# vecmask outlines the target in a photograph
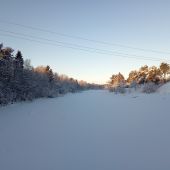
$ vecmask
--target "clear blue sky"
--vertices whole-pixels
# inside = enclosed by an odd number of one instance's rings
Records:
[[[85,0],[14,0],[0,0],[0,19],[3,20],[31,26],[45,29],[60,33],[83,37],[85,38],[132,46],[136,47],[156,50],[170,52],[170,0]],[[106,82],[113,73],[121,72],[127,76],[129,71],[137,68],[144,64],[153,65],[159,65],[159,61],[154,61],[138,60],[112,55],[106,55],[70,49],[49,45],[47,45],[5,36],[0,30],[0,41],[4,43],[5,46],[10,46],[17,50],[21,50],[25,58],[29,58],[34,66],[41,65],[45,65],[49,64],[55,72],[66,74],[78,79],[83,79],[87,81],[101,83]],[[118,51],[122,53],[141,55],[148,57],[163,58],[170,59],[170,54],[152,53],[114,46],[109,46],[61,36],[24,28],[18,26],[5,24],[0,22],[0,29],[37,36],[50,39],[87,46],[94,48],[98,48],[111,51]]]

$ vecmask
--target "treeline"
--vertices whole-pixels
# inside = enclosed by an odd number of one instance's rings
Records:
[[[124,77],[120,72],[111,76],[108,86],[111,92],[112,91],[125,91],[122,89],[127,88],[133,88],[140,87],[143,85],[145,85],[146,89],[150,89],[151,90],[159,86],[160,85],[165,83],[170,80],[170,78],[168,77],[170,73],[170,65],[167,63],[163,63],[165,62],[161,63],[159,67],[154,66],[150,67],[146,66],[148,65],[143,66],[138,70],[134,70],[130,72],[128,77],[126,80]]]
[[[89,84],[83,81],[78,81],[72,78],[70,78],[64,75],[59,75],[56,73],[54,73],[50,66],[39,66],[35,68],[30,65],[30,60],[24,60],[22,55],[20,51],[17,52],[16,55],[13,55],[14,50],[9,47],[4,47],[0,43],[0,105],[2,105],[19,101],[31,100],[36,98],[45,97],[53,97],[70,92],[74,92],[82,90],[96,88],[100,88],[100,86],[93,84]]]

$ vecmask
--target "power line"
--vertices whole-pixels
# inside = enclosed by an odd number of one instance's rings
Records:
[[[96,48],[89,47],[76,44],[72,43],[65,42],[61,41],[54,40],[41,37],[35,36],[30,35],[16,32],[10,31],[8,31],[0,29],[1,33],[2,32],[18,35],[21,36],[25,36],[30,38],[30,37],[34,39],[39,39],[45,41],[51,42],[58,43],[62,44],[67,45],[75,46],[79,48],[85,48],[90,50],[94,50],[108,52],[112,52],[114,51],[104,50]],[[120,52],[115,51],[114,52],[118,53]]]
[[[131,49],[136,50],[148,52],[162,54],[170,54],[170,52],[159,51],[157,50],[151,49],[147,49],[135,47],[121,44],[106,42],[107,41],[102,41],[91,39],[86,38],[78,36],[70,35],[62,33],[60,33],[53,31],[49,30],[36,27],[34,27],[30,26],[17,23],[1,20],[0,21],[2,23],[3,23],[17,26],[25,28],[39,31],[48,33],[52,34],[56,34],[56,35],[69,38],[82,40],[91,42],[100,44],[112,46],[116,46],[118,47]]]
[[[84,48],[80,48],[72,46],[59,44],[50,43],[44,42],[37,40],[23,37],[19,36],[6,34],[2,34],[0,33],[1,36],[5,36],[14,38],[21,39],[33,42],[37,42],[35,43],[50,45],[57,46],[65,48],[68,48],[76,50],[88,52],[93,53],[108,55],[115,56],[119,56],[125,58],[129,58],[143,60],[158,61],[162,61],[162,59],[155,58],[139,57],[125,55],[121,54],[117,54],[113,52],[114,53],[109,53],[100,51],[90,50]],[[163,60],[166,61],[170,62],[169,60]]]
[[[83,46],[76,44],[70,43],[59,41],[49,39],[35,36],[30,35],[26,34],[17,33],[12,31],[8,31],[0,29],[1,33],[2,32],[8,33],[21,36],[27,37],[31,38],[30,37],[34,39],[37,39],[50,42],[54,42],[58,44],[67,45],[78,48],[81,48],[96,51],[107,53],[123,55],[129,55],[135,57],[140,57],[148,59],[148,58],[150,59],[154,59],[163,60],[160,58],[146,57],[144,56],[133,54],[122,53],[118,51],[112,51],[106,50],[95,48],[84,46]]]
[[[15,34],[21,36],[25,36],[31,38],[29,37],[36,39],[44,40],[46,41],[53,42],[65,45],[74,46],[74,47],[83,48],[87,49],[92,50],[103,52],[109,53],[114,54],[112,53],[123,55],[128,55],[136,57],[141,57],[145,58],[154,59],[163,60],[160,58],[146,57],[144,56],[132,54],[122,53],[118,51],[112,51],[106,50],[95,48],[84,46],[83,46],[76,44],[70,43],[59,41],[49,39],[35,36],[30,35],[26,34],[18,33],[12,31],[8,31],[0,29],[1,32],[9,33],[11,34]]]

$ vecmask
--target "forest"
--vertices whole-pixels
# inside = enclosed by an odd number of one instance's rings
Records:
[[[170,66],[168,63],[164,62],[162,62],[159,67],[154,66],[148,67],[147,65],[143,66],[138,70],[134,70],[130,72],[127,79],[119,72],[118,74],[113,74],[111,77],[109,82],[108,83],[108,88],[109,88],[111,92],[119,92],[124,93],[126,88],[141,88],[142,86],[143,92],[149,93],[154,92],[162,85],[170,81]]]
[[[29,59],[25,60],[24,59],[22,54],[19,50],[14,56],[14,50],[10,47],[3,47],[3,44],[0,44],[0,105],[3,105],[19,101],[32,100],[37,98],[46,97],[56,97],[63,94],[70,92],[75,92],[83,90],[96,88],[100,88],[100,86],[95,84],[90,84],[84,81],[79,81],[75,79],[69,77],[65,75],[60,75],[56,73],[48,66],[39,66],[35,68],[31,66],[31,62]]]

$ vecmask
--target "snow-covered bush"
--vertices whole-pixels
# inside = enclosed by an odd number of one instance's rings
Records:
[[[119,93],[124,94],[126,91],[126,89],[124,85],[120,85],[118,86],[114,86],[109,88],[109,91],[112,92],[116,93],[117,95]]]
[[[154,83],[150,82],[149,83],[145,83],[142,88],[142,92],[147,93],[152,93],[156,92],[159,87],[159,86]]]
[[[134,81],[130,83],[129,88],[132,88],[136,90],[139,85],[138,85],[136,81]]]
[[[125,87],[123,86],[119,86],[115,89],[115,93],[120,93],[124,94],[126,91]]]

